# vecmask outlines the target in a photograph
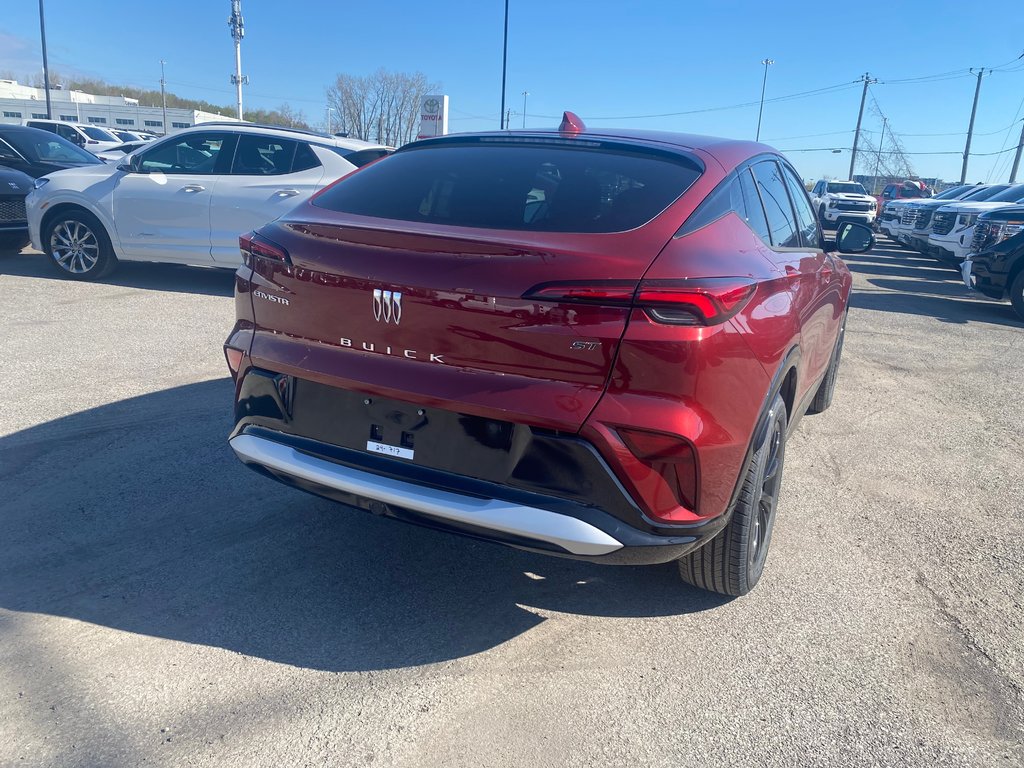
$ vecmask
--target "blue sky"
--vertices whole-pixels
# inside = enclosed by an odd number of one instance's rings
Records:
[[[523,90],[529,91],[526,126],[553,126],[564,109],[573,109],[592,125],[666,129],[753,139],[758,106],[631,120],[637,115],[663,115],[759,101],[763,58],[771,59],[766,99],[837,86],[823,93],[765,104],[761,138],[787,153],[805,178],[847,175],[850,154],[799,150],[851,146],[860,94],[856,80],[866,71],[881,81],[868,91],[910,152],[962,152],[975,84],[968,67],[1004,67],[983,81],[972,152],[995,152],[1017,144],[1024,110],[1024,58],[1024,7],[1017,1],[836,4],[779,2],[650,2],[643,0],[510,0],[508,105],[521,114]],[[497,128],[500,99],[503,0],[361,3],[242,0],[246,26],[242,68],[252,81],[245,91],[246,105],[273,108],[286,101],[317,123],[324,121],[324,90],[338,72],[366,74],[380,67],[423,72],[450,96],[452,131]],[[158,87],[160,57],[167,60],[168,89],[184,96],[232,104],[233,49],[227,24],[230,0],[179,0],[169,2],[46,0],[48,45],[52,68],[145,87]],[[40,69],[37,0],[5,0],[0,23],[0,69],[26,73]],[[959,154],[912,156],[918,174],[958,180],[962,159]],[[970,159],[969,181],[1005,180],[1013,156],[1009,153]],[[882,121],[866,109],[864,128],[877,136]],[[828,17],[829,6],[850,11],[849,17]],[[945,73],[940,79],[897,81]],[[522,126],[522,114],[514,115],[512,127]]]

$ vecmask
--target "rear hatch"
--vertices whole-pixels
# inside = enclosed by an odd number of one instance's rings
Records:
[[[547,283],[564,283],[630,292],[679,225],[675,210],[658,217],[700,177],[701,165],[693,156],[661,150],[606,145],[600,141],[558,144],[558,140],[501,142],[496,136],[491,144],[468,140],[431,142],[423,149],[406,149],[343,180],[285,218],[260,230],[254,251],[253,300],[256,328],[251,353],[254,365],[368,394],[560,430],[578,430],[604,389],[629,312],[628,307],[557,301],[543,294]]]

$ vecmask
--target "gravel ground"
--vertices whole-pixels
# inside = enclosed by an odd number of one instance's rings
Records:
[[[1024,487],[1021,383],[1024,331],[1008,306],[968,294],[953,271],[884,243],[872,253],[847,259],[857,276],[842,369],[833,409],[804,419],[789,446],[780,513],[766,574],[754,594],[731,602],[680,586],[672,567],[608,568],[532,555],[374,518],[277,485],[241,467],[226,445],[232,394],[220,346],[232,322],[231,275],[211,270],[126,264],[104,285],[56,280],[30,252],[0,260],[0,720],[0,766],[373,766],[1024,765]]]

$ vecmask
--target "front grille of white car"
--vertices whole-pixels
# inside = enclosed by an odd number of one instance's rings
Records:
[[[918,212],[916,208],[911,208],[910,206],[906,206],[902,212],[901,219],[901,226],[912,226],[916,223]]]

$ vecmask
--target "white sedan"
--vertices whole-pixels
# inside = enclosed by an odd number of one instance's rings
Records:
[[[385,146],[293,129],[236,124],[203,124],[143,146],[116,164],[104,164],[60,171],[38,179],[26,202],[30,236],[33,244],[61,274],[77,279],[92,280],[111,272],[121,260],[232,267],[241,263],[238,237],[282,215],[322,187],[393,150]]]

